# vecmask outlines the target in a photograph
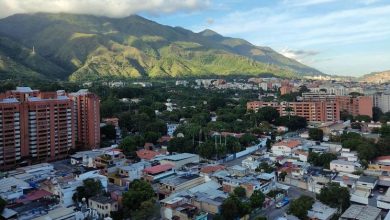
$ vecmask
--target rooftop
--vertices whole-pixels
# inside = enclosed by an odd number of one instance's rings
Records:
[[[174,166],[170,164],[162,164],[164,165],[159,165],[151,167],[149,167],[145,169],[144,168],[144,172],[148,173],[149,174],[156,174],[162,172],[167,171],[173,168]]]
[[[316,201],[308,212],[308,217],[311,219],[330,219],[330,217],[334,215],[337,211],[337,209],[336,208],[332,208],[326,205],[325,205],[318,201]]]
[[[377,180],[377,178],[372,176],[360,176],[358,180],[360,182],[370,183],[374,184]]]
[[[178,161],[186,159],[197,156],[198,155],[187,153],[180,153],[182,154],[178,154],[167,156],[161,159],[164,159],[162,160]]]
[[[331,163],[335,163],[339,164],[346,165],[354,166],[355,164],[355,163],[350,161],[344,160],[337,160],[339,159],[331,161]]]
[[[114,202],[114,200],[112,198],[104,196],[96,196],[92,197],[88,200],[91,200],[101,204],[110,204]]]
[[[225,169],[225,167],[221,165],[209,165],[211,166],[206,166],[202,168],[201,168],[200,172],[203,173],[209,174],[210,173],[216,172],[216,171]]]
[[[348,219],[367,220],[375,220],[380,215],[381,209],[375,208],[377,207],[358,205],[353,204],[342,214],[341,219]]]
[[[147,150],[143,149],[136,152],[137,155],[140,159],[149,160],[153,159],[155,156],[159,155],[159,153],[151,150]]]
[[[286,146],[290,148],[294,148],[300,145],[302,143],[298,140],[284,140],[280,142],[274,144],[274,146]]]
[[[177,186],[182,184],[188,181],[190,181],[194,179],[199,178],[200,176],[196,174],[186,174],[188,175],[174,176],[160,180],[161,184],[169,185],[173,186]]]

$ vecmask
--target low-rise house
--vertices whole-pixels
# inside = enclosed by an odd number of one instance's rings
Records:
[[[315,201],[315,202],[310,210],[308,211],[308,215],[309,219],[324,220],[329,220],[337,213],[337,209],[336,208],[332,208],[318,201]]]
[[[379,195],[377,198],[377,207],[383,209],[389,210],[390,208],[390,190],[387,190],[385,194],[383,195]]]
[[[354,162],[358,161],[358,156],[356,151],[351,151],[350,149],[346,148],[342,148],[340,157],[343,158],[344,158],[349,161]]]
[[[104,154],[104,151],[100,150],[90,150],[88,151],[84,151],[78,152],[72,155],[71,156],[71,164],[74,165],[81,165],[87,167],[91,167],[89,168],[95,167],[95,159],[100,156]]]
[[[110,167],[114,167],[118,165],[118,164],[122,164],[126,161],[125,156],[120,150],[116,149],[111,149],[113,150],[107,151],[102,155],[95,158],[95,167],[99,169],[106,169]]]
[[[141,160],[145,160],[148,161],[152,160],[158,155],[160,155],[160,153],[155,151],[143,149],[136,151],[137,157],[141,159]]]
[[[177,154],[166,156],[159,158],[157,159],[159,160],[161,164],[169,164],[174,166],[176,170],[182,167],[187,164],[192,163],[199,163],[199,155],[195,154],[185,153],[180,153],[182,154]]]
[[[221,185],[214,181],[209,181],[194,187],[171,194],[170,196],[160,201],[161,207],[161,217],[165,219],[172,219],[174,214],[174,210],[181,205],[186,203],[191,204],[197,207],[201,211],[206,212],[212,214],[219,214],[221,206],[223,202],[229,195],[220,190]]]
[[[96,211],[99,217],[102,218],[102,219],[110,216],[112,211],[113,212],[118,211],[118,202],[114,201],[112,198],[103,196],[95,196],[88,199],[88,207]]]
[[[380,156],[375,159],[374,163],[368,165],[368,169],[370,170],[379,171],[386,171],[386,172],[390,171],[390,156]]]
[[[31,187],[28,183],[22,180],[17,179],[14,177],[10,177],[6,178],[0,179],[0,197],[7,201],[11,202],[14,201],[24,195],[24,190],[30,189]]]
[[[359,178],[359,176],[351,174],[343,173],[339,173],[335,178],[330,181],[332,182],[339,183],[340,185],[340,186],[349,188],[350,189],[355,188],[356,183]]]
[[[341,172],[352,173],[356,171],[356,166],[355,162],[353,162],[345,160],[341,160],[337,159],[330,162],[330,169],[336,171]]]
[[[309,153],[305,151],[301,150],[297,150],[295,151],[294,151],[292,156],[297,158],[300,160],[298,161],[307,162]]]
[[[302,143],[298,140],[283,140],[283,141],[276,143],[272,146],[271,150],[274,155],[281,156],[291,156],[293,151],[294,150],[298,148],[301,144]]]
[[[239,165],[235,165],[233,166],[228,168],[228,170],[232,175],[236,176],[240,176],[242,177],[247,175],[248,173],[248,169],[245,167]]]
[[[192,188],[201,184],[205,182],[205,178],[199,175],[195,174],[187,174],[183,175],[173,176],[160,180],[158,187],[158,191],[161,197],[166,197],[173,193]]]
[[[108,178],[106,176],[100,175],[98,170],[94,170],[92,171],[87,172],[74,176],[76,177],[63,178],[63,180],[59,179],[53,179],[52,181],[54,185],[53,193],[54,192],[59,196],[60,204],[65,207],[69,207],[69,206],[73,205],[74,201],[73,201],[72,197],[76,191],[76,188],[83,185],[83,181],[91,178],[100,181],[101,184],[104,190],[107,191],[108,182]]]
[[[381,218],[381,214],[380,216],[381,210],[375,207],[369,206],[358,205],[352,204],[340,217],[339,219],[342,220],[380,220]]]
[[[357,182],[356,181],[356,186],[363,187],[364,187],[372,191],[376,186],[378,182],[378,178],[377,177],[369,176],[360,176]]]
[[[260,164],[260,162],[255,159],[257,158],[250,156],[248,157],[241,162],[242,166],[243,167],[244,167],[250,170],[251,171],[255,171],[255,169],[257,169]]]
[[[175,174],[175,170],[173,165],[169,164],[160,164],[162,165],[158,165],[146,168],[143,171],[142,179],[143,179],[149,182],[153,183],[159,180],[170,176]]]
[[[141,179],[143,172],[144,169],[151,166],[150,162],[142,161],[137,163],[123,166],[118,167],[118,173],[121,180],[119,185],[124,186],[126,186],[131,182],[136,179]]]
[[[200,169],[200,175],[203,176],[209,176],[215,172],[219,171],[220,170],[224,170],[225,168],[224,166],[220,165],[207,165],[209,166],[205,166]]]

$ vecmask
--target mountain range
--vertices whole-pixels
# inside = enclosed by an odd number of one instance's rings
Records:
[[[104,78],[148,78],[171,77],[192,77],[216,75],[255,75],[270,74],[283,77],[299,77],[307,75],[324,75],[321,72],[282,55],[268,47],[256,46],[242,39],[225,37],[211,30],[207,30],[197,33],[182,28],[162,25],[137,15],[121,18],[111,18],[88,15],[37,13],[35,14],[17,14],[0,20],[0,79],[54,79],[77,81],[88,81]]]
[[[388,71],[375,72],[368,74],[365,75],[359,78],[359,81],[363,82],[376,83],[383,83],[390,82],[390,70],[386,70]]]

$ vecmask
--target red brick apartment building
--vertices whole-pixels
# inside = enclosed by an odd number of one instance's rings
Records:
[[[16,90],[8,91],[0,95],[0,169],[5,170],[15,167],[19,162],[24,161],[36,163],[46,161],[51,161],[63,158],[67,156],[70,149],[75,147],[75,140],[87,147],[97,147],[100,140],[96,142],[94,138],[81,139],[77,139],[75,132],[77,126],[75,122],[81,125],[79,130],[89,134],[89,124],[92,124],[88,118],[80,117],[75,105],[80,105],[77,101],[73,101],[71,97],[66,95],[63,91],[53,92],[42,92],[25,87],[18,87]],[[80,123],[74,118],[80,118],[85,119]],[[100,124],[98,112],[96,123]],[[99,104],[96,109],[94,109],[90,114],[96,110],[99,111]],[[89,139],[94,139],[92,146]],[[95,115],[90,117],[95,119]]]
[[[339,113],[339,106],[337,102],[280,102],[282,103],[274,102],[270,102],[254,101],[247,103],[247,109],[256,111],[260,108],[267,106],[270,106],[276,108],[281,116],[292,115],[300,116],[305,117],[307,121],[317,121],[321,122],[336,121],[340,120]]]
[[[75,114],[74,121],[75,126],[76,146],[82,148],[92,149],[99,148],[100,144],[100,101],[98,96],[85,90],[81,90],[73,94],[72,92],[69,96],[74,102],[74,110]]]
[[[247,103],[247,109],[256,111],[260,108],[267,106],[275,107],[279,112],[282,117],[289,114],[304,117],[309,121],[328,122],[340,121],[340,111],[344,110],[353,116],[362,115],[367,115],[372,117],[372,112],[373,102],[372,97],[366,96],[355,97],[347,96],[338,96],[325,94],[303,93],[303,102],[269,102],[255,101]],[[287,111],[289,106],[291,111]]]

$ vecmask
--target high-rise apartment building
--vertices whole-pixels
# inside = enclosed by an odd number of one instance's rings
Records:
[[[99,100],[96,96],[92,94],[77,96],[67,96],[64,91],[50,92],[42,92],[25,87],[18,87],[16,90],[8,91],[0,95],[0,165],[2,170],[8,169],[14,167],[21,161],[37,163],[37,162],[50,161],[65,158],[68,154],[69,150],[76,147],[75,142],[81,147],[89,147],[94,148],[99,147],[100,140],[100,130],[96,130],[96,124],[100,124],[99,109]],[[88,96],[93,97],[90,102]],[[96,133],[98,136],[99,140],[96,140]],[[82,134],[75,136],[77,127],[77,134]],[[95,133],[92,135],[91,129]],[[82,93],[86,93],[83,89]]]
[[[256,111],[260,108],[267,106],[273,107],[277,110],[281,116],[294,115],[306,118],[307,121],[326,122],[334,122],[340,120],[339,107],[337,102],[333,101],[321,102],[322,101],[312,102],[280,102],[282,103],[274,102],[270,102],[255,101],[247,103],[247,109]]]
[[[373,115],[372,109],[373,107],[373,100],[371,96],[360,96],[356,97],[350,96],[337,96],[336,99],[340,106],[340,111],[345,111],[354,116],[362,115],[366,115],[372,117]]]
[[[81,148],[94,149],[100,147],[100,106],[99,97],[92,93],[87,90],[80,90],[79,92],[69,94],[71,98],[74,102],[74,107],[75,119],[74,117],[75,124],[76,146]]]
[[[373,95],[373,100],[374,106],[379,108],[383,112],[385,113],[390,111],[390,94],[378,93],[377,93]]]

